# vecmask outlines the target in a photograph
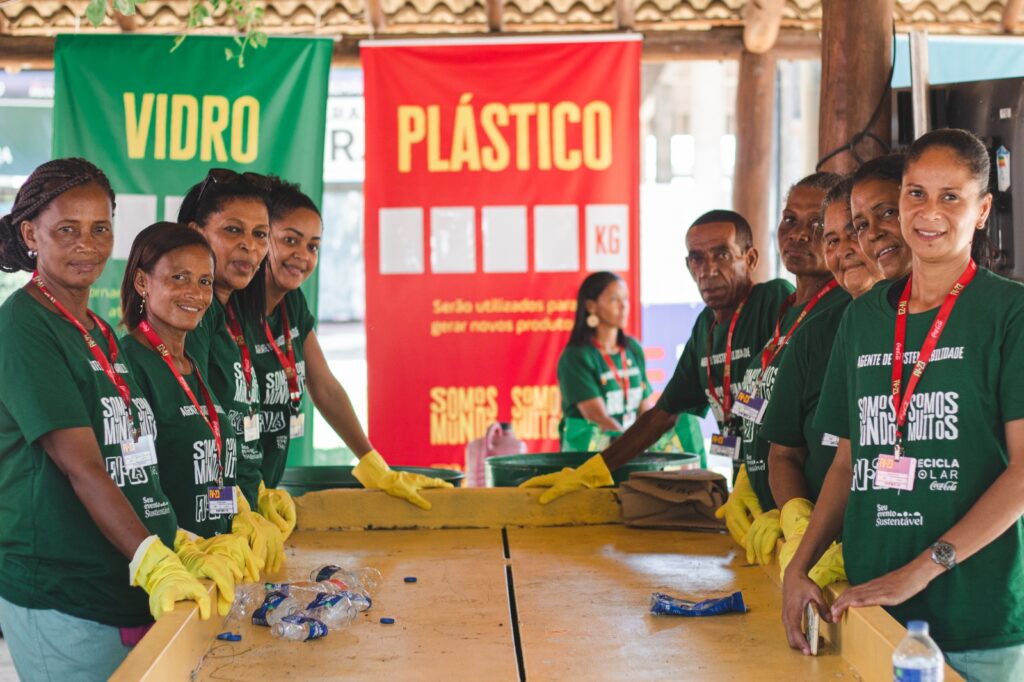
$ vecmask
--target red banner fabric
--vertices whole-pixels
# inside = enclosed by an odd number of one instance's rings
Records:
[[[365,266],[370,438],[390,463],[417,465],[462,465],[466,445],[495,421],[508,421],[533,452],[557,450],[560,403],[555,367],[574,320],[576,291],[588,271],[609,270],[622,274],[631,291],[630,330],[639,335],[639,96],[641,43],[638,37],[595,36],[575,39],[497,39],[485,41],[376,41],[362,45],[366,106]]]

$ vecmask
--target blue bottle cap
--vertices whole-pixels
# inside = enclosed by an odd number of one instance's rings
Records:
[[[380,623],[383,624],[393,624],[395,623],[395,619],[390,617],[384,617],[380,618]]]
[[[215,637],[219,640],[225,641],[229,641],[232,636],[233,636],[231,632],[227,631],[219,634]]]
[[[241,641],[242,637],[240,634],[232,634],[228,637],[229,641],[236,642]]]
[[[414,576],[409,576],[404,578],[404,582],[409,583],[416,583],[418,579]]]

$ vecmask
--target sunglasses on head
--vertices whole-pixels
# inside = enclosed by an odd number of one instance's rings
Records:
[[[267,176],[251,172],[239,173],[233,170],[225,168],[214,168],[209,171],[200,188],[196,201],[196,206],[201,206],[204,195],[211,184],[229,185],[234,184],[247,184],[263,192],[268,192],[272,187],[272,182]]]

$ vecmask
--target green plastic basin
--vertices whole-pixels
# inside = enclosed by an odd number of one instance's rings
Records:
[[[556,472],[566,467],[577,467],[597,453],[583,452],[558,452],[490,457],[486,459],[486,481],[488,487],[511,487],[516,486],[534,476]],[[626,481],[632,472],[700,468],[700,455],[686,454],[647,453],[636,458],[612,473],[616,485]]]
[[[362,486],[352,474],[353,466],[301,466],[287,468],[279,485],[294,497],[310,492],[339,488],[358,488]],[[442,479],[458,487],[464,478],[464,473],[448,469],[399,466],[392,466],[395,471],[406,471]]]

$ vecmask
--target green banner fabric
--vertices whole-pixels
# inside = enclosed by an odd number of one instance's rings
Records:
[[[173,36],[59,35],[56,40],[53,157],[83,156],[105,170],[117,195],[113,258],[93,290],[91,307],[110,321],[119,321],[119,291],[126,259],[135,236],[148,225],[160,220],[175,220],[183,195],[214,166],[277,175],[297,183],[319,204],[323,189],[323,162],[326,109],[332,42],[328,39],[271,38],[263,49],[247,51],[244,69],[225,57],[227,49],[238,49],[232,37],[191,36],[172,54]],[[308,425],[305,437],[293,441],[288,464],[312,463],[312,430]],[[303,286],[315,318],[317,307],[317,274]],[[314,423],[307,399],[307,425]]]

